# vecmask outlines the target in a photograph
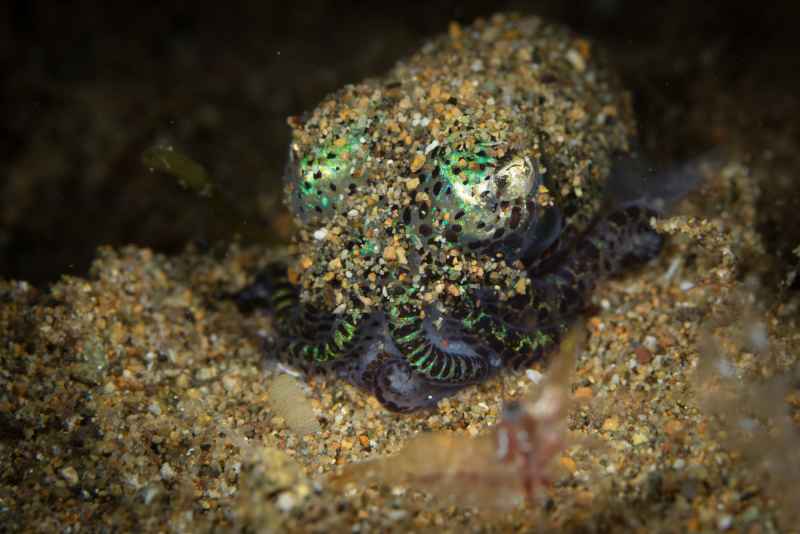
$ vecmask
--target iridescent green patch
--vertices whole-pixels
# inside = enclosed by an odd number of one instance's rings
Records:
[[[310,154],[306,155],[300,159],[298,166],[296,190],[298,202],[297,206],[302,213],[322,213],[341,201],[356,178],[354,174],[360,161],[361,146],[355,137],[341,139],[313,149]]]
[[[445,156],[439,166],[439,174],[448,181],[451,186],[465,185],[474,186],[492,177],[497,165],[497,159],[490,154],[487,148],[479,145],[474,152],[455,150]]]

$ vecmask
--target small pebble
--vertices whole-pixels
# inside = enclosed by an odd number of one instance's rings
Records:
[[[658,344],[656,337],[652,336],[653,335],[649,335],[645,337],[643,342],[643,346],[650,351],[655,352],[657,348]]]
[[[291,511],[295,506],[297,501],[295,497],[289,491],[284,491],[278,495],[276,502],[278,508],[285,513]]]
[[[637,362],[642,365],[647,365],[651,361],[653,356],[651,352],[645,346],[640,346],[633,350],[635,352]]]
[[[154,401],[148,405],[148,411],[152,414],[156,416],[158,416],[162,414],[161,408],[158,402]]]
[[[583,73],[586,69],[586,63],[583,57],[577,50],[571,49],[566,54],[567,59],[576,71]]]
[[[398,255],[395,246],[386,246],[383,251],[383,258],[387,261],[393,262],[397,260]]]
[[[166,481],[173,480],[176,475],[175,471],[169,463],[166,462],[161,465],[160,471],[160,475],[162,479]]]
[[[539,384],[545,376],[538,371],[533,369],[526,369],[526,375],[529,380],[535,384]]]
[[[567,456],[562,456],[559,460],[559,465],[572,474],[577,470],[577,466],[574,460]]]
[[[71,466],[68,466],[61,469],[59,473],[69,486],[73,486],[77,485],[79,481],[79,476],[75,468]]]
[[[426,159],[425,155],[421,153],[417,153],[412,160],[410,165],[410,169],[412,173],[416,173],[418,171],[424,166]],[[406,182],[406,186],[408,190],[414,190],[419,184],[419,179],[413,179],[417,182],[412,186],[410,180]]]
[[[615,431],[619,429],[620,423],[619,419],[616,417],[609,417],[603,422],[602,426],[602,430],[609,431]]]

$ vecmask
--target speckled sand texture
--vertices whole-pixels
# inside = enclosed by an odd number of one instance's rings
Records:
[[[552,483],[530,504],[500,511],[472,506],[475,495],[520,494],[519,480],[509,478],[502,489],[465,484],[452,487],[452,498],[443,502],[413,487],[354,479],[343,485],[337,473],[360,460],[392,458],[416,436],[454,448],[483,438],[499,420],[504,400],[523,397],[548,370],[546,365],[500,377],[440,403],[437,412],[400,416],[385,411],[375,399],[335,379],[294,377],[264,360],[263,339],[274,332],[270,316],[240,314],[230,297],[267,264],[287,252],[243,240],[169,256],[136,246],[98,249],[91,272],[35,287],[24,280],[0,280],[0,531],[23,532],[583,532],[797,532],[800,470],[800,293],[800,235],[795,226],[799,157],[792,52],[784,40],[751,35],[749,10],[735,28],[696,33],[705,21],[736,22],[707,6],[693,5],[686,23],[678,9],[611,2],[618,6],[610,19],[581,9],[570,16],[603,34],[605,21],[628,30],[606,38],[626,78],[634,81],[643,144],[663,160],[718,147],[699,159],[706,181],[657,227],[671,236],[663,254],[645,267],[597,287],[584,322],[588,335],[570,384],[570,445],[553,461]],[[30,24],[60,41],[82,31],[85,46],[15,57],[6,108],[13,138],[3,199],[2,257],[6,260],[33,235],[36,246],[14,258],[15,272],[46,280],[44,265],[70,265],[102,240],[172,243],[209,216],[185,213],[197,199],[177,196],[163,176],[143,177],[138,155],[153,139],[173,138],[207,158],[212,174],[238,175],[264,211],[277,214],[275,187],[286,149],[284,121],[292,102],[311,108],[322,92],[378,69],[380,52],[410,48],[409,19],[381,25],[368,13],[338,17],[339,38],[358,42],[358,54],[325,42],[331,22],[323,9],[311,27],[303,4],[285,28],[265,40],[263,25],[227,20],[237,39],[219,56],[218,27],[225,17],[183,28],[154,56],[108,45],[144,32],[146,42],[163,39],[187,19],[155,11],[141,15],[126,33],[80,10],[88,26]],[[272,227],[248,226],[257,236],[288,236],[288,217],[276,215]],[[574,69],[598,50],[578,47],[571,56]],[[118,79],[115,64],[132,64],[133,78]],[[39,116],[17,102],[34,98]],[[655,29],[651,40],[643,39],[638,26]],[[63,11],[47,6],[59,22],[73,3]],[[569,171],[585,157],[563,163]],[[308,59],[328,45],[315,64]],[[576,5],[554,2],[563,11]]]
[[[386,413],[373,398],[333,379],[316,378],[298,388],[297,404],[311,403],[320,430],[301,436],[308,426],[290,424],[291,414],[276,411],[270,389],[277,371],[264,368],[260,336],[270,333],[269,316],[242,316],[227,296],[245,285],[250,275],[271,258],[270,251],[233,245],[222,255],[192,251],[170,258],[139,248],[101,249],[88,278],[65,277],[47,293],[21,282],[2,282],[0,293],[0,514],[8,530],[157,531],[197,532],[215,528],[333,532],[424,529],[503,532],[513,528],[667,531],[735,529],[752,532],[787,530],[797,495],[766,475],[761,460],[789,458],[784,453],[797,445],[798,392],[778,389],[767,415],[778,416],[791,407],[796,419],[785,434],[755,430],[756,445],[734,438],[736,421],[749,407],[737,404],[737,395],[798,363],[797,297],[781,302],[740,276],[740,258],[759,258],[762,244],[752,228],[753,203],[759,192],[750,168],[738,161],[722,158],[705,167],[708,181],[680,207],[683,214],[659,225],[674,236],[663,256],[637,272],[598,287],[587,320],[588,342],[579,357],[571,395],[578,400],[568,419],[578,444],[558,457],[553,483],[538,502],[500,515],[436,501],[413,488],[366,485],[333,486],[326,478],[341,465],[397,453],[408,439],[421,432],[449,432],[469,440],[497,422],[502,399],[522,396],[537,373],[509,374],[440,403],[439,412],[402,416]],[[714,360],[724,352],[726,365],[698,365]],[[715,390],[732,393],[715,404]]]

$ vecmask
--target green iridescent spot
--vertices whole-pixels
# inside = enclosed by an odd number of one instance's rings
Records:
[[[359,254],[363,257],[370,256],[376,253],[378,246],[376,240],[366,239],[363,243],[359,249]]]
[[[489,179],[496,169],[497,159],[491,156],[487,148],[478,146],[474,152],[460,151],[451,151],[439,165],[439,173],[455,189],[461,186],[473,186]]]
[[[354,174],[361,159],[362,147],[357,137],[351,136],[333,141],[312,149],[310,153],[300,158],[296,175],[297,207],[304,213],[322,212],[335,204],[340,203],[348,191],[348,187],[358,179]]]

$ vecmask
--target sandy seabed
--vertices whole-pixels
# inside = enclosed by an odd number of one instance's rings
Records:
[[[197,531],[233,528],[248,531],[401,531],[613,530],[672,531],[736,530],[759,532],[790,531],[798,495],[791,478],[797,471],[799,393],[796,388],[798,351],[797,298],[783,300],[742,273],[741,259],[763,255],[763,246],[748,217],[757,191],[751,169],[734,159],[718,158],[703,167],[708,179],[679,208],[680,214],[657,223],[671,238],[664,254],[638,271],[599,286],[585,321],[588,337],[569,390],[576,401],[567,421],[574,440],[554,461],[551,486],[541,489],[537,498],[502,511],[464,505],[466,488],[453,486],[451,499],[442,499],[389,479],[333,484],[329,475],[352,462],[394,455],[416,434],[436,431],[466,440],[486,433],[499,419],[503,400],[525,396],[538,372],[509,373],[441,402],[437,412],[401,416],[385,411],[375,399],[334,378],[316,377],[278,390],[272,387],[279,370],[265,366],[261,340],[271,329],[269,315],[242,315],[229,297],[271,256],[262,248],[233,245],[221,253],[192,251],[171,258],[138,247],[101,248],[87,278],[65,277],[46,293],[20,281],[0,285],[0,366],[2,393],[0,400],[0,511],[7,529],[50,531]],[[508,478],[506,491],[520,493],[519,480]],[[303,422],[302,410],[313,410],[312,420]]]

